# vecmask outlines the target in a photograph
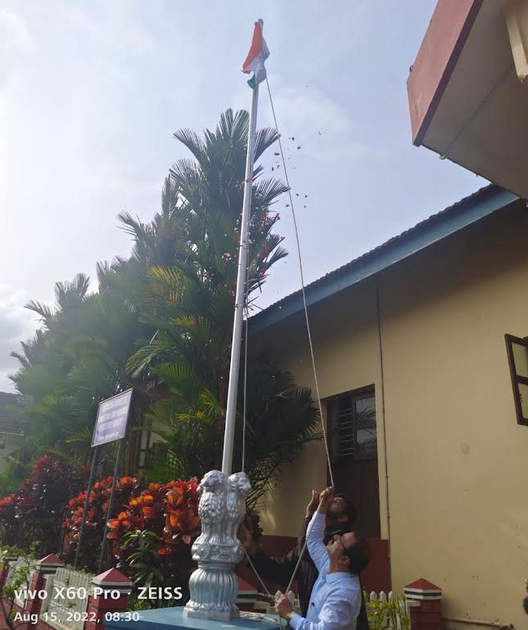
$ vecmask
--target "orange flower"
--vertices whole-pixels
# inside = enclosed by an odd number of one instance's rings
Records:
[[[174,508],[178,507],[184,502],[184,498],[183,493],[180,489],[175,489],[167,492],[167,499],[170,506]]]

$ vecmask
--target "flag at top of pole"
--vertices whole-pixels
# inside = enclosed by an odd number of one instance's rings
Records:
[[[263,36],[263,19],[255,22],[251,46],[248,54],[243,66],[243,72],[247,74],[254,72],[253,77],[247,82],[252,89],[266,79],[266,69],[264,63],[270,53]]]

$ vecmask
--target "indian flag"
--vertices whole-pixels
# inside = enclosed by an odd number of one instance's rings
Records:
[[[253,88],[267,78],[264,62],[270,54],[268,48],[264,39],[262,29],[264,21],[260,20],[255,23],[252,41],[250,49],[246,59],[243,65],[243,72],[247,74],[254,72],[253,76],[247,83]]]

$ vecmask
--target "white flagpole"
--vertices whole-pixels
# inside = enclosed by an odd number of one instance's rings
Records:
[[[207,472],[199,487],[201,491],[199,510],[202,521],[201,535],[193,544],[193,559],[198,560],[198,570],[192,573],[189,581],[190,599],[185,608],[185,615],[203,619],[224,621],[239,617],[239,612],[235,603],[239,587],[239,581],[234,569],[242,556],[242,547],[234,534],[246,512],[245,498],[250,490],[250,484],[244,472],[238,472],[231,476],[232,466],[243,321],[243,317],[247,275],[252,189],[254,166],[258,97],[259,89],[256,79],[251,98],[241,225],[232,341],[222,464],[222,471],[215,470]],[[254,29],[254,38],[258,33]]]
[[[249,242],[249,227],[251,212],[252,182],[253,174],[259,87],[258,82],[252,90],[247,151],[240,239],[235,305],[230,366],[222,464],[222,472],[228,475],[232,473],[233,444],[234,440],[240,360],[243,323],[243,315],[246,285]]]

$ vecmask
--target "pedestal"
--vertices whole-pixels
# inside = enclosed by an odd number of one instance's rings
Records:
[[[229,621],[219,621],[209,620],[188,616],[183,607],[176,607],[142,611],[135,613],[124,613],[119,620],[105,622],[105,628],[109,630],[220,630],[228,628],[240,630],[280,630],[280,618],[276,615],[260,615],[256,613],[240,612],[240,617]],[[136,614],[135,619],[125,620],[127,615]],[[139,613],[139,619],[136,618]]]
[[[193,558],[199,566],[192,574],[189,581],[190,599],[185,608],[187,616],[206,620],[227,621],[237,618],[240,613],[235,603],[239,588],[238,578],[235,573],[235,566],[243,559],[243,549],[237,536],[238,528],[245,515],[246,509],[245,501],[250,489],[249,481],[243,472],[235,473],[229,476],[220,471],[212,470],[205,475],[197,489],[201,496],[198,510],[201,521],[201,534],[192,545]]]

